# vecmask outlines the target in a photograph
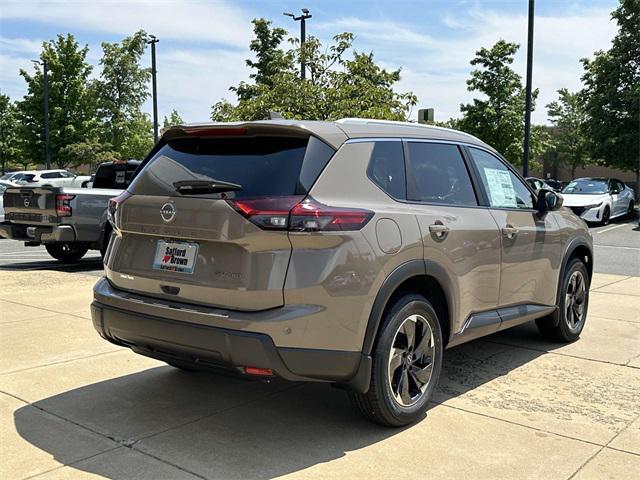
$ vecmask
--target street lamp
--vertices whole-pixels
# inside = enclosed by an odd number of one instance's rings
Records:
[[[313,17],[312,16],[307,8],[302,9],[302,15],[296,17],[293,13],[284,12],[283,15],[291,17],[295,21],[300,21],[300,31],[301,63],[301,79],[305,80],[305,64],[304,60],[303,49],[306,38],[306,20]]]
[[[156,76],[157,72],[156,67],[156,51],[155,44],[159,42],[156,36],[149,34],[150,40],[146,43],[151,45],[152,67],[152,94],[153,112],[154,134],[154,143],[157,143],[158,139],[158,122],[157,99],[157,85]]]
[[[41,61],[39,60],[32,60],[33,64],[43,65],[43,84],[44,96],[43,94],[44,112],[45,148],[45,166],[47,170],[50,169],[50,151],[49,128],[49,105],[48,82],[48,66],[46,60]]]
[[[529,177],[529,159],[530,141],[531,119],[532,75],[533,49],[534,19],[534,0],[529,0],[528,19],[528,34],[527,57],[526,83],[524,139],[523,151],[523,177]]]

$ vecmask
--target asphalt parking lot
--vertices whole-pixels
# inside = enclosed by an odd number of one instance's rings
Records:
[[[266,383],[241,380],[201,373],[186,373],[105,342],[93,331],[88,310],[93,284],[102,271],[97,252],[71,266],[61,266],[41,248],[23,248],[19,243],[0,239],[0,417],[0,479],[107,478],[111,479],[276,478],[407,478],[628,479],[640,470],[640,234],[636,223],[622,222],[593,229],[596,258],[588,321],[580,341],[564,346],[542,341],[533,325],[525,325],[448,350],[439,389],[425,420],[399,431],[370,425],[351,408],[344,392],[322,384]]]

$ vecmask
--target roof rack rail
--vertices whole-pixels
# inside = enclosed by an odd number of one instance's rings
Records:
[[[366,125],[370,124],[391,125],[400,126],[413,128],[441,130],[446,131],[450,131],[474,138],[473,135],[461,131],[433,125],[429,125],[409,122],[373,119],[361,118],[343,118],[335,121],[337,122],[335,123],[351,125]]]

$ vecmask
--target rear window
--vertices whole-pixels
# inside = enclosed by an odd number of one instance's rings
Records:
[[[100,165],[97,170],[93,180],[92,188],[103,189],[126,189],[132,181],[135,172],[140,163],[141,162],[133,162],[129,163],[120,163]]]
[[[249,198],[306,194],[334,152],[330,147],[315,138],[267,137],[233,138],[212,138],[200,137],[171,140],[156,153],[137,176],[129,189],[133,194],[160,195],[181,195],[175,191],[174,182],[192,180],[216,180],[242,185],[242,190],[224,193],[227,198]],[[210,194],[215,197],[220,194]]]

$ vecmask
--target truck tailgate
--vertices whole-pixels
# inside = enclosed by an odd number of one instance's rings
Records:
[[[43,224],[59,223],[59,219],[56,211],[56,195],[63,195],[62,188],[58,187],[10,187],[5,192],[3,198],[5,214],[5,220],[14,223]]]

